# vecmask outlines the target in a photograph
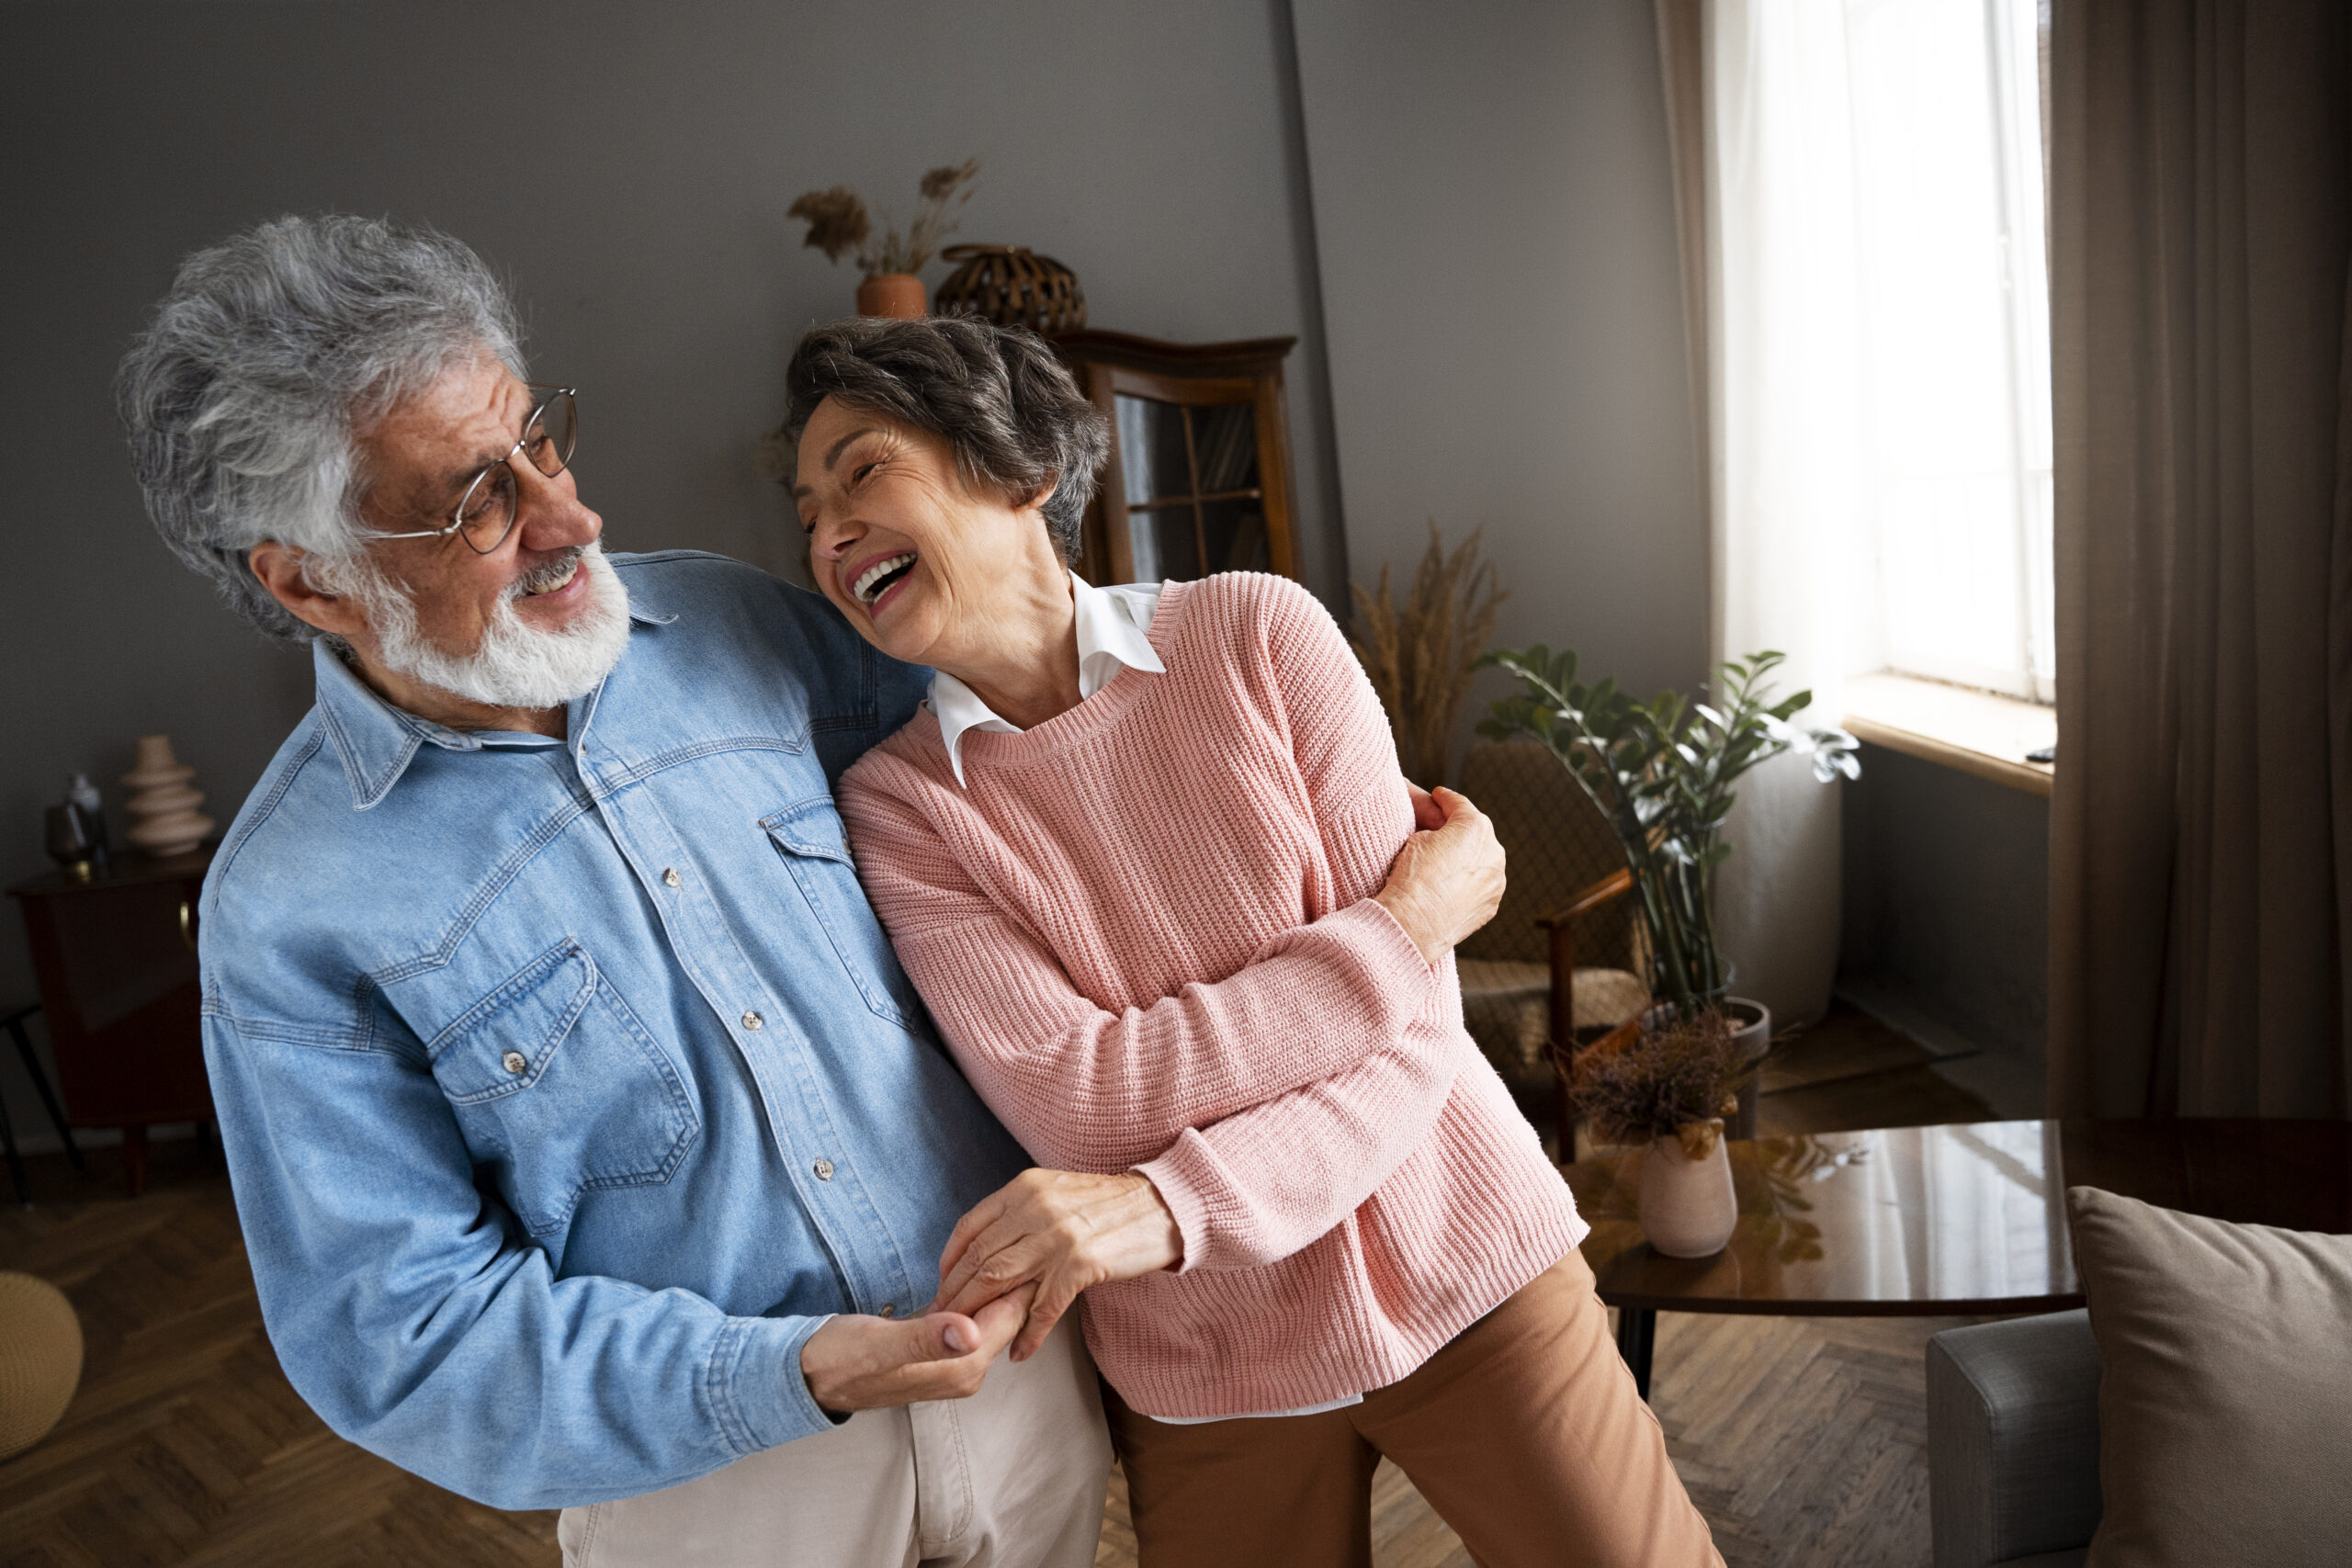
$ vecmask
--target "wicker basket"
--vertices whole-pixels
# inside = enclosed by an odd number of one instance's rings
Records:
[[[1086,323],[1086,303],[1076,276],[1065,265],[1020,246],[961,244],[944,248],[941,258],[963,264],[934,291],[933,312],[942,315],[971,315],[1002,325],[1021,325],[1045,335],[1077,330]]]

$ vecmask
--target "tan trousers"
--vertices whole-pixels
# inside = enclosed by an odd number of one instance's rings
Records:
[[[1111,1397],[1111,1428],[1126,1474],[1142,1568],[1370,1568],[1370,1483],[1383,1454],[1398,1465],[1484,1568],[1645,1566],[1721,1568],[1722,1560],[1666,1454],[1662,1433],[1617,1352],[1588,1265],[1573,1251],[1397,1383],[1367,1394],[1361,1404],[1316,1416],[1239,1419],[1186,1427],[1156,1422]]]
[[[856,1413],[841,1427],[751,1456],[689,1483],[623,1500],[562,1511],[558,1531],[566,1568],[912,1568],[921,1563],[971,1568],[1090,1568],[1099,1537],[1110,1459],[1095,1371],[1072,1317],[1058,1325],[1035,1357],[1018,1365],[1001,1356],[972,1399]]]

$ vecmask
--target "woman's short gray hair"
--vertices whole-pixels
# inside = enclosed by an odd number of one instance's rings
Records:
[[[787,367],[786,437],[797,441],[820,404],[828,397],[933,434],[948,443],[966,483],[1018,499],[1050,482],[1056,487],[1041,511],[1065,559],[1078,558],[1081,520],[1109,452],[1109,422],[1080,392],[1069,373],[1043,340],[1021,327],[1001,327],[970,318],[933,317],[917,320],[854,319],[816,328],[803,337]]]
[[[119,370],[116,393],[150,514],[165,542],[187,565],[214,580],[237,612],[268,634],[302,641],[320,635],[283,609],[253,575],[245,558],[254,545],[273,539],[305,551],[314,576],[362,565],[358,502],[368,477],[361,471],[356,439],[376,418],[455,366],[487,351],[522,375],[518,326],[503,288],[469,246],[435,231],[363,218],[286,216],[191,255]]]

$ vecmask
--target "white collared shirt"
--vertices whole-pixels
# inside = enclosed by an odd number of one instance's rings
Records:
[[[1159,584],[1136,584],[1098,590],[1072,573],[1070,577],[1075,610],[1080,701],[1095,695],[1125,667],[1151,673],[1165,673],[1165,667],[1147,637],[1161,592]],[[935,672],[927,702],[937,719],[958,785],[966,784],[960,750],[962,736],[971,729],[1010,734],[1023,733],[1022,728],[999,716],[966,683],[943,671]]]

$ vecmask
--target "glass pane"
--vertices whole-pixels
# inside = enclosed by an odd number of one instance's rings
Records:
[[[1158,498],[1192,494],[1191,479],[1185,450],[1183,411],[1179,405],[1123,394],[1114,396],[1115,423],[1127,505],[1137,506]]]
[[[2039,174],[2038,158],[2005,159],[2004,102],[2017,96],[1996,73],[1983,0],[1893,0],[1848,14],[1870,439],[1876,462],[1868,481],[1882,548],[1888,662],[1915,672],[2033,694],[2032,550],[2047,450],[2046,357],[2020,349],[2042,340],[2039,245],[2018,243],[2026,224],[2040,224],[2040,191],[2012,188]]]
[[[1203,575],[1197,545],[1193,510],[1190,505],[1167,507],[1130,513],[1130,526],[1136,581],[1148,583],[1169,581],[1191,581]]]
[[[1193,411],[1196,453],[1203,493],[1219,493],[1258,486],[1254,406],[1243,403],[1196,407]]]
[[[1271,558],[1261,503],[1254,499],[1207,503],[1204,518],[1208,571],[1271,570]]]

